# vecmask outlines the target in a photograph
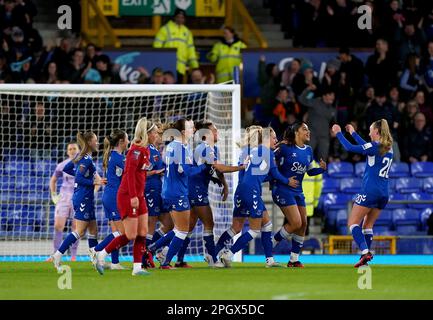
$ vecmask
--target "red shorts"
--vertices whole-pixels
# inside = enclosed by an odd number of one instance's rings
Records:
[[[118,193],[117,196],[117,207],[120,214],[122,220],[128,217],[132,218],[136,218],[140,215],[148,214],[148,210],[146,202],[144,197],[138,197],[139,201],[139,208],[136,209],[135,214],[131,206],[130,197],[128,194],[124,194]]]

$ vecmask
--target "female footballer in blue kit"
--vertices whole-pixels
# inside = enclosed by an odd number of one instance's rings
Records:
[[[310,141],[310,131],[306,123],[302,122],[298,122],[288,127],[285,132],[284,139],[275,153],[278,166],[281,174],[287,178],[292,177],[296,180],[296,186],[290,186],[278,181],[273,185],[272,192],[273,200],[280,208],[288,222],[274,235],[274,246],[284,238],[290,241],[290,236],[292,242],[290,260],[287,265],[289,267],[303,267],[303,265],[299,260],[299,255],[302,247],[307,226],[307,214],[305,200],[302,187],[302,181],[306,172],[310,176],[321,174],[326,170],[326,163],[320,158],[320,168],[313,168],[313,151],[311,147],[306,144]]]
[[[77,135],[77,141],[81,150],[80,154],[71,162],[65,166],[64,171],[69,174],[73,173],[74,162],[76,166],[75,173],[75,182],[73,198],[72,198],[74,210],[74,218],[76,225],[76,230],[67,236],[57,251],[52,256],[53,263],[56,269],[59,269],[62,256],[70,246],[83,236],[88,230],[88,240],[89,248],[94,248],[97,244],[97,225],[95,215],[94,190],[94,186],[99,185],[104,185],[108,182],[105,178],[101,178],[96,172],[96,168],[91,156],[92,152],[98,151],[98,142],[97,137],[93,132],[89,131],[84,133],[79,132]]]
[[[173,223],[168,210],[163,204],[161,193],[162,191],[162,178],[165,172],[165,166],[159,148],[161,141],[161,135],[159,126],[156,124],[149,128],[148,135],[151,167],[147,173],[145,195],[149,212],[148,231],[147,244],[149,245],[156,241],[166,233],[173,229]],[[155,230],[158,220],[163,225],[157,230]]]
[[[192,120],[183,119],[179,119],[170,128],[170,135],[175,139],[166,146],[165,159],[166,167],[162,189],[162,194],[163,200],[169,209],[174,223],[174,230],[168,233],[156,243],[154,245],[168,241],[171,241],[166,255],[161,260],[161,269],[171,269],[170,263],[172,259],[178,252],[181,248],[189,232],[190,214],[190,204],[188,196],[188,180],[192,175],[197,174],[205,170],[208,165],[202,164],[197,166],[193,164],[193,155],[189,143],[194,133],[194,124]],[[152,251],[152,245],[148,248]]]
[[[266,260],[266,267],[278,267],[282,266],[278,262],[274,261],[272,250],[272,222],[268,212],[263,204],[263,214],[261,232],[261,240]],[[216,254],[218,255],[221,251],[231,240],[235,235],[241,232],[245,221],[245,216],[238,211],[234,214],[233,219],[232,226],[221,234],[216,245]],[[251,148],[250,143],[252,135],[258,130],[264,130],[261,126],[253,125],[246,128],[244,139],[244,141],[241,146],[241,153],[240,153],[238,165],[240,165],[248,163],[250,150]],[[275,132],[272,128],[267,128],[265,129],[270,130],[272,151],[277,142],[277,138]],[[238,186],[242,183],[245,171],[241,170],[238,175]],[[216,264],[217,267],[222,267],[225,265],[219,261]],[[263,181],[269,181],[269,174]]]
[[[218,162],[219,158],[218,149],[216,145],[218,138],[218,133],[217,129],[212,122],[206,121],[196,123],[196,133],[200,141],[194,152],[194,164],[198,165],[203,163],[207,163],[207,169],[190,177],[188,181],[189,191],[189,198],[191,206],[190,227],[190,231],[188,234],[183,246],[179,251],[175,267],[190,267],[183,259],[191,237],[194,228],[199,218],[203,224],[203,238],[206,250],[205,260],[211,268],[217,260],[213,231],[214,225],[213,216],[208,197],[208,189],[210,181],[215,179],[213,177],[214,171],[217,175],[220,182],[223,186],[222,194],[224,202],[228,195],[228,186],[224,177],[224,173],[234,172],[245,169],[244,165],[234,166],[228,166]]]
[[[340,126],[335,125],[331,128],[346,150],[351,152],[360,153],[367,156],[366,166],[363,178],[361,190],[355,198],[355,202],[348,220],[348,225],[354,239],[361,251],[361,257],[355,267],[366,265],[374,258],[370,251],[373,238],[373,227],[375,222],[386,205],[389,197],[389,180],[388,173],[390,169],[393,157],[392,145],[393,141],[387,121],[382,119],[371,123],[369,134],[372,141],[368,143],[359,136],[351,125],[347,125],[346,129],[359,145],[353,145],[346,139],[341,131]],[[360,226],[361,222],[363,223],[362,230]]]
[[[269,174],[274,179],[282,183],[290,184],[294,186],[295,182],[293,178],[287,178],[281,175],[277,168],[275,161],[273,152],[270,150],[275,147],[276,137],[272,137],[272,131],[258,127],[249,131],[248,151],[248,163],[242,181],[237,187],[234,198],[234,209],[233,216],[239,218],[233,223],[232,228],[237,233],[241,231],[246,218],[248,218],[250,230],[239,237],[237,241],[232,245],[230,249],[224,249],[220,256],[221,264],[216,265],[219,267],[229,267],[234,254],[245,247],[247,243],[259,235],[263,224],[263,215],[266,209],[262,199],[262,184]],[[269,241],[271,251],[272,249],[271,241]],[[243,222],[238,226],[236,222]]]
[[[107,181],[102,198],[102,202],[106,218],[109,221],[112,231],[106,238],[93,248],[89,249],[90,256],[94,264],[96,264],[96,253],[104,249],[112,240],[125,232],[121,218],[117,208],[117,193],[121,182],[122,176],[124,170],[125,158],[124,152],[127,150],[129,143],[128,135],[123,130],[115,129],[104,140],[103,169],[106,173]],[[115,250],[111,252],[111,259],[112,261],[110,269],[115,270],[121,270],[125,269],[119,262],[119,250]]]

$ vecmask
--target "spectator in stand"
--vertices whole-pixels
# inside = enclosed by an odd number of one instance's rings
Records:
[[[30,57],[26,57],[28,58],[24,58],[20,61],[14,62],[16,63],[11,64],[12,68],[12,74],[13,82],[16,83],[35,83],[34,76],[32,70],[32,58]]]
[[[418,105],[419,109],[419,111],[423,113],[426,118],[427,124],[429,127],[433,127],[433,110],[432,106],[431,101],[426,101],[425,94],[423,90],[419,90],[415,93],[415,97],[414,99]]]
[[[335,93],[331,91],[323,91],[321,96],[313,98],[310,95],[317,91],[317,87],[312,83],[309,87],[307,87],[298,99],[300,103],[308,108],[308,112],[307,121],[309,128],[312,132],[311,136],[310,145],[317,159],[322,159],[327,162],[330,143],[330,128],[333,123],[335,123],[336,111],[334,105],[335,97]]]
[[[400,120],[399,137],[403,138],[405,134],[409,129],[409,128],[413,126],[414,122],[414,118],[416,114],[420,112],[419,107],[416,101],[415,100],[411,100],[406,103],[405,107],[400,113]]]
[[[35,105],[32,111],[28,120],[26,133],[27,132],[28,145],[31,150],[31,156],[37,159],[42,158],[50,158],[51,152],[52,133],[51,122],[51,117],[47,113],[44,103],[39,100]]]
[[[29,46],[25,40],[24,32],[18,27],[13,27],[10,39],[11,39],[9,43],[8,43],[10,62],[14,62],[22,60],[23,57],[28,57],[33,55],[33,52],[31,51]]]
[[[414,94],[423,83],[422,75],[420,69],[420,59],[417,55],[413,54],[409,54],[407,57],[406,66],[404,70],[400,79],[400,86],[402,90],[402,100],[406,101],[414,96]]]
[[[215,82],[215,78],[214,74],[211,73],[208,77],[204,76],[202,71],[201,70],[197,68],[198,69],[194,69],[191,71],[190,82],[192,84],[214,84]]]
[[[333,59],[327,62],[325,71],[321,83],[321,90],[326,91],[330,91],[337,92],[338,87],[340,83],[340,75],[339,71],[341,63],[338,59]]]
[[[157,67],[152,70],[151,84],[163,84],[164,82],[164,73],[162,69],[158,67]]]
[[[299,21],[299,25],[295,33],[294,44],[296,46],[311,47],[324,46],[324,37],[323,32],[326,25],[326,9],[321,0],[312,0],[310,1],[300,1],[297,4]]]
[[[433,3],[430,2],[430,8],[426,11],[426,15],[424,17],[424,28],[426,35],[427,39],[431,40],[429,41],[433,40]],[[432,229],[432,233],[433,235],[433,231]]]
[[[292,86],[293,80],[298,73],[300,72],[301,68],[301,60],[296,58],[286,65],[281,75],[281,86],[283,86],[289,89]]]
[[[300,72],[295,75],[293,79],[292,86],[293,91],[296,97],[300,96],[305,89],[309,86],[313,84],[318,88],[320,87],[320,83],[319,79],[315,76],[314,75],[313,67],[312,64],[304,60],[301,66]]]
[[[327,46],[331,47],[346,46],[350,45],[353,34],[354,27],[356,20],[354,15],[358,13],[356,9],[350,0],[336,0],[331,2],[329,2],[326,8],[327,14],[327,22],[326,26],[328,27],[326,34],[327,34]]]
[[[68,69],[68,63],[70,60],[70,56],[72,48],[71,39],[67,38],[62,38],[60,41],[60,45],[53,50],[50,60],[55,62],[58,68],[59,73],[62,75],[65,73],[65,69]]]
[[[261,89],[260,98],[261,98],[262,112],[264,116],[269,118],[272,117],[274,99],[277,94],[279,89],[280,79],[278,67],[275,63],[266,64],[266,57],[261,55],[258,68],[258,82]]]
[[[388,96],[388,100],[391,105],[396,108],[400,112],[401,109],[404,108],[404,103],[401,103],[400,98],[400,94],[399,90],[397,86],[392,86],[389,91]]]
[[[171,20],[166,24],[161,27],[156,36],[153,45],[154,48],[177,48],[177,74],[178,83],[183,83],[188,68],[198,68],[199,66],[198,62],[192,34],[190,30],[185,25],[186,12],[183,10],[178,8],[175,12],[172,20]]]
[[[393,39],[397,32],[400,27],[406,20],[404,16],[403,11],[400,7],[400,2],[397,0],[393,0],[389,2],[389,6],[386,8],[383,17],[383,22],[381,28],[381,32],[386,39]]]
[[[176,79],[174,73],[170,71],[164,71],[163,74],[163,84],[176,84]]]
[[[431,146],[432,142],[432,134],[430,128],[426,124],[426,120],[425,115],[419,112],[415,115],[414,120],[414,124],[405,135],[403,146],[404,154],[404,160],[412,163],[420,161],[427,161],[431,159],[432,154],[432,150]]]
[[[53,84],[57,84],[61,83],[58,72],[57,65],[53,60],[52,62],[48,63],[47,68],[46,66],[45,70],[42,75],[37,82],[42,83]]]
[[[271,126],[275,131],[278,139],[281,140],[286,129],[289,123],[294,123],[297,119],[297,115],[299,114],[299,110],[296,110],[296,106],[294,102],[294,97],[292,93],[285,87],[281,87],[275,100],[273,112],[273,118],[271,122]]]
[[[348,84],[354,91],[356,96],[363,86],[364,82],[364,67],[363,63],[359,58],[352,54],[351,55],[350,49],[346,47],[342,47],[339,51],[339,58],[341,62],[340,73],[345,75],[346,80]]]
[[[12,31],[12,27],[16,25],[15,22],[16,15],[13,13],[15,5],[15,1],[13,0],[5,0],[3,5],[0,5],[0,33],[4,33],[5,35],[9,35]]]
[[[94,61],[93,68],[96,68],[100,75],[102,84],[117,84],[121,83],[120,76],[117,72],[114,72],[111,63],[110,59],[107,55],[103,54],[98,56],[94,57]]]
[[[85,55],[84,62],[86,65],[90,62],[91,63],[93,68],[97,67],[96,66],[97,51],[96,47],[93,43],[89,43],[86,47],[85,51]]]
[[[397,56],[399,67],[402,68],[407,58],[411,54],[415,54],[420,57],[422,53],[422,48],[424,48],[427,39],[423,30],[421,27],[422,19],[417,26],[412,22],[408,21],[407,20],[405,26],[401,22],[394,38],[396,44],[397,52]]]
[[[233,80],[233,71],[234,67],[238,67],[242,62],[241,49],[245,49],[247,47],[245,43],[241,41],[235,32],[233,28],[227,26],[223,28],[224,35],[223,39],[214,45],[212,49],[208,54],[207,57],[212,63],[216,63],[216,82],[220,83],[228,81]]]
[[[400,154],[398,144],[398,138],[397,131],[399,127],[399,116],[398,109],[396,108],[387,101],[386,94],[384,91],[377,91],[376,94],[375,99],[368,108],[365,116],[367,124],[371,124],[375,121],[382,119],[386,119],[388,123],[392,135],[394,140],[393,143],[393,158],[395,162],[400,162]]]
[[[421,70],[424,76],[425,85],[426,85],[428,90],[433,93],[433,40],[432,40],[428,42],[426,53],[424,57],[421,62]]]
[[[32,28],[33,17],[31,12],[29,11],[29,7],[24,0],[15,0],[15,4],[12,14],[13,12],[13,21],[15,26],[19,26],[22,29],[26,31],[26,32]]]
[[[72,58],[68,66],[64,68],[64,71],[62,75],[62,80],[69,82],[67,83],[77,84],[84,83],[84,78],[86,74],[91,67],[90,61],[87,66],[84,63],[84,52],[80,49],[75,49],[72,53]]]
[[[383,39],[378,39],[376,42],[376,46],[375,53],[368,57],[366,64],[366,74],[368,77],[369,84],[373,86],[375,89],[386,90],[391,85],[395,84],[396,80],[397,67],[394,60],[391,55],[389,51],[388,42]]]
[[[368,125],[365,120],[366,110],[370,107],[371,103],[375,100],[375,91],[373,86],[367,86],[363,91],[359,98],[356,100],[352,109],[351,118],[353,122],[356,122],[357,126],[361,132],[366,133]]]
[[[7,83],[12,82],[12,75],[11,71],[7,62],[6,56],[0,51],[0,83]]]

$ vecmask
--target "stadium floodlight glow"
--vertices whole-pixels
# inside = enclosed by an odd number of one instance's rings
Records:
[[[75,140],[76,133],[80,130],[93,130],[98,136],[100,141],[115,128],[123,129],[132,136],[136,121],[143,116],[154,121],[169,122],[181,117],[188,117],[195,121],[205,119],[213,122],[220,132],[223,139],[217,143],[221,154],[221,162],[228,164],[237,165],[239,153],[238,143],[241,135],[240,86],[232,84],[210,85],[151,85],[47,84],[1,84],[0,89],[0,106],[2,110],[3,130],[4,134],[0,137],[1,144],[1,168],[2,176],[0,198],[1,213],[0,230],[0,260],[4,257],[25,256],[31,259],[49,255],[53,252],[52,242],[54,214],[54,206],[50,201],[48,184],[56,163],[66,159],[65,148],[68,141]],[[209,197],[214,215],[216,240],[231,225],[234,190],[237,184],[237,173],[226,174],[230,195],[226,202],[222,202],[220,188],[211,183],[209,190]],[[204,248],[202,238],[202,226],[200,222],[196,228],[187,254],[202,256]],[[104,216],[101,201],[102,192],[98,192],[96,213],[99,229],[99,239],[104,238],[108,232],[107,222]],[[40,128],[32,129],[33,115],[36,105],[40,105],[38,111],[48,121]],[[102,145],[96,158],[98,171],[102,176]],[[87,242],[79,245],[79,254],[87,254]],[[238,255],[234,258],[238,261],[242,258]]]

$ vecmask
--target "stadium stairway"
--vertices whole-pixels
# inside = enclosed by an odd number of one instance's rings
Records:
[[[57,18],[59,15],[57,11],[58,6],[52,4],[56,4],[56,1],[53,2],[44,0],[35,0],[33,1],[37,8],[38,12],[34,19],[34,28],[38,30],[45,44],[50,40],[55,41],[58,36]]]
[[[260,30],[267,41],[270,48],[289,48],[293,47],[292,39],[285,39],[283,30],[281,32],[281,24],[275,23],[273,18],[268,8],[264,8],[263,4],[263,0],[243,0],[244,4],[255,22]]]

